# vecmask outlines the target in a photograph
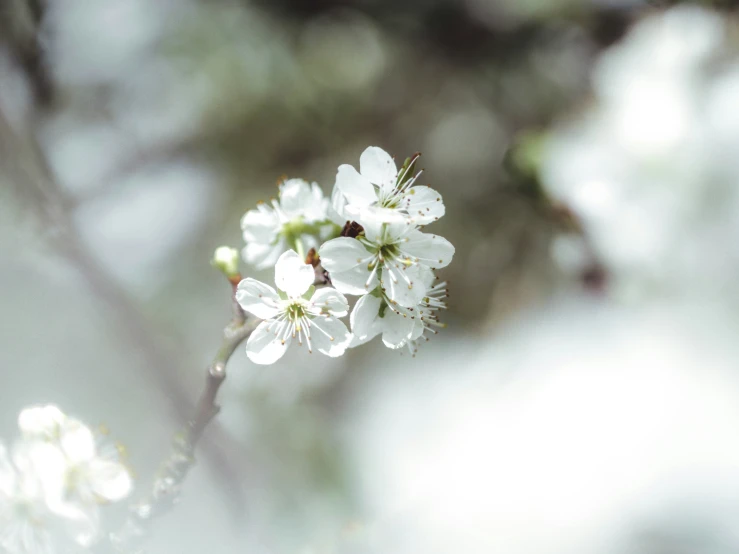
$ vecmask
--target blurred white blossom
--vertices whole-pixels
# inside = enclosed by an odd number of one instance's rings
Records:
[[[736,214],[739,209],[739,165],[736,161],[739,132],[739,108],[730,100],[739,89],[739,65],[730,62],[733,49],[726,33],[726,24],[719,15],[701,8],[683,6],[651,17],[636,25],[623,42],[605,53],[594,69],[595,105],[579,119],[554,131],[545,152],[541,173],[544,186],[556,201],[566,204],[579,220],[597,256],[612,274],[616,295],[638,296],[659,290],[666,294],[702,290],[736,282],[739,272],[739,251],[722,248],[727,237],[736,236],[739,226]]]
[[[9,554],[24,554],[51,553],[61,551],[60,546],[72,543],[88,548],[97,541],[100,531],[100,505],[121,500],[130,494],[132,483],[128,469],[122,464],[115,449],[108,453],[100,449],[93,432],[79,420],[67,416],[54,405],[28,407],[20,413],[18,420],[21,436],[13,446],[9,455],[5,447],[0,444],[0,541]]]

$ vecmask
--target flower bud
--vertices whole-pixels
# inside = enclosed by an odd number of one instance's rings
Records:
[[[215,250],[214,256],[211,262],[213,266],[225,274],[229,278],[231,278],[239,275],[239,254],[236,249],[226,246],[221,246]]]

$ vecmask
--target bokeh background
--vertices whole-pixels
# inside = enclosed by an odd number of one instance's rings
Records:
[[[208,430],[178,506],[152,526],[151,552],[292,553],[722,554],[739,551],[739,338],[738,302],[739,172],[739,32],[735,2],[644,2],[637,0],[215,0],[1,0],[0,19],[0,435],[12,440],[17,412],[30,403],[53,402],[86,421],[104,423],[125,446],[138,481],[134,497],[145,493],[178,428],[189,418],[230,311],[228,285],[208,263],[217,245],[243,246],[238,220],[261,199],[269,199],[283,175],[317,181],[330,194],[338,164],[356,164],[365,147],[378,145],[400,159],[421,150],[425,181],[443,194],[448,214],[433,229],[456,245],[455,261],[441,273],[452,289],[445,329],[412,358],[371,343],[335,360],[293,351],[275,366],[253,366],[239,350],[221,392],[222,413]],[[126,514],[114,511],[107,523],[114,529]],[[243,270],[268,281],[272,271]]]

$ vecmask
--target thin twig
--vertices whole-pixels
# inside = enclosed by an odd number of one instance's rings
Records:
[[[247,320],[243,311],[233,297],[233,320],[225,327],[221,344],[216,354],[206,370],[206,384],[197,406],[194,417],[185,428],[175,435],[170,454],[165,460],[147,496],[132,505],[128,518],[120,530],[110,535],[110,541],[117,552],[129,554],[141,552],[141,546],[146,541],[151,521],[170,510],[178,502],[185,479],[195,463],[194,452],[206,428],[220,410],[217,400],[217,394],[226,377],[226,366],[237,347],[248,338],[256,326],[257,320]],[[232,284],[237,283],[241,277],[232,279]]]

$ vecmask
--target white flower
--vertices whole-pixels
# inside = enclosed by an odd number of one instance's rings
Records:
[[[567,206],[577,218],[596,257],[609,272],[609,291],[622,299],[652,296],[657,289],[668,294],[694,294],[703,290],[724,291],[738,283],[739,259],[736,249],[719,248],[739,227],[735,214],[739,208],[739,166],[736,161],[739,132],[739,111],[736,107],[739,73],[725,21],[715,12],[693,6],[681,6],[640,21],[619,44],[609,49],[594,67],[594,100],[584,115],[553,131],[543,150],[540,174],[543,187],[554,200]]]
[[[38,476],[28,472],[20,473],[12,463],[5,446],[0,443],[0,546],[10,554],[53,553],[54,549],[51,536],[51,524],[56,519],[46,505],[44,489]]]
[[[355,238],[341,237],[328,241],[320,248],[321,265],[329,272],[332,283],[338,290],[346,294],[365,295],[379,284],[391,301],[405,307],[413,307],[420,303],[428,290],[423,278],[423,270],[446,267],[452,260],[455,250],[449,241],[440,236],[420,232],[415,225],[404,223],[389,224],[367,224],[364,228],[364,234]]]
[[[248,211],[241,220],[243,237],[247,244],[242,253],[245,261],[261,269],[273,266],[281,254],[290,248],[317,248],[321,241],[329,237],[335,227],[330,219],[331,215],[329,199],[325,198],[319,186],[315,183],[310,184],[301,179],[290,179],[280,184],[278,200],[272,200],[271,205],[260,203],[256,209]]]
[[[25,438],[45,440],[55,440],[59,438],[63,426],[67,424],[68,418],[57,406],[51,405],[45,405],[43,406],[32,406],[22,410],[18,417],[18,425],[21,432]]]
[[[410,178],[417,156],[399,173],[391,156],[379,147],[369,147],[360,156],[360,171],[349,165],[341,165],[338,169],[335,187],[342,193],[346,200],[344,211],[362,224],[372,221],[390,223],[409,221],[418,225],[424,225],[437,220],[445,214],[445,208],[440,194],[427,186],[413,186],[421,172]]]
[[[446,281],[433,285],[435,277],[431,270],[423,270],[421,278],[427,288],[426,296],[414,307],[403,307],[393,303],[379,287],[358,300],[350,316],[350,320],[353,336],[352,347],[366,343],[377,335],[382,334],[382,341],[388,348],[397,349],[407,345],[413,355],[417,350],[417,342],[426,332],[437,333],[434,327],[447,327],[439,321],[436,311],[446,309],[445,299],[447,295]]]
[[[272,287],[249,277],[239,283],[235,297],[243,309],[264,320],[249,337],[246,348],[249,359],[258,364],[271,364],[281,358],[294,338],[302,345],[304,339],[311,353],[313,348],[326,355],[333,357],[342,355],[351,341],[351,334],[338,318],[348,314],[348,302],[340,292],[331,288],[312,289],[315,274],[312,266],[304,263],[295,251],[289,250],[279,257],[275,266],[275,282],[281,293],[276,292]]]
[[[39,530],[39,537],[44,538],[51,528],[62,529],[79,545],[88,546],[96,540],[99,528],[99,505],[124,499],[130,492],[132,484],[129,472],[118,459],[117,452],[99,452],[94,435],[88,427],[78,420],[67,416],[56,407],[51,405],[27,408],[18,416],[21,438],[13,449],[14,475],[12,490],[5,488],[6,505],[15,514],[19,505],[31,508],[31,527],[45,513],[44,528]],[[7,524],[19,529],[25,529],[20,521]],[[7,483],[10,465],[6,464],[4,474]],[[23,540],[14,535],[8,541]],[[29,532],[21,530],[21,534]]]
[[[0,444],[0,545],[11,554],[51,554],[75,546],[88,547],[94,543],[99,533],[100,521],[97,506],[72,501],[83,478],[77,480],[76,475],[69,472],[70,465],[62,451],[53,443],[31,439],[24,439],[14,444],[11,461],[4,446]]]

